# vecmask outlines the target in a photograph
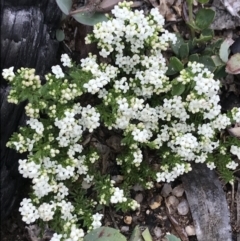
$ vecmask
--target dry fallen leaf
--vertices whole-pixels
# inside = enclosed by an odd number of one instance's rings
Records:
[[[238,0],[221,0],[221,1],[231,15],[236,17],[240,18],[239,12],[240,10],[240,1]]]

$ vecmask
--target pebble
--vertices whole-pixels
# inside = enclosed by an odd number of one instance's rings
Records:
[[[166,185],[165,183],[162,189],[161,194],[164,198],[165,197],[170,196],[168,195],[172,192],[172,188],[171,185],[166,183]]]
[[[177,208],[179,215],[187,215],[189,211],[189,206],[187,200],[183,199],[185,200],[183,200],[178,204]]]
[[[128,224],[129,226],[132,222],[132,217],[130,216],[125,216],[124,219],[124,223]]]
[[[172,191],[172,194],[177,197],[182,197],[183,193],[184,193],[184,189],[182,185],[180,185],[176,186]]]
[[[188,236],[192,236],[196,235],[196,231],[194,226],[193,225],[189,225],[185,227],[185,230]]]
[[[121,228],[121,232],[128,232],[129,230],[129,226],[122,226]]]
[[[169,204],[176,209],[179,203],[179,200],[174,196],[169,196],[167,199],[167,203]]]
[[[156,238],[160,238],[162,234],[162,232],[160,228],[161,227],[155,227],[154,230],[153,230],[156,237]]]
[[[140,204],[143,200],[143,194],[142,193],[138,193],[137,195],[136,193],[135,200]]]

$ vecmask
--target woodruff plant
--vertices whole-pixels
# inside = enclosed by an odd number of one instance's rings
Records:
[[[177,37],[163,28],[164,20],[157,9],[152,9],[149,15],[145,16],[142,11],[130,11],[131,2],[122,2],[112,10],[113,17],[109,17],[109,21],[96,24],[92,33],[85,39],[89,43],[96,42],[100,50],[99,54],[106,60],[100,64],[96,56],[92,55],[82,60],[79,67],[66,54],[62,54],[61,61],[66,70],[65,72],[59,65],[51,67],[53,74],[46,74],[46,84],[41,85],[40,80],[33,69],[20,68],[15,74],[12,67],[3,71],[3,77],[9,81],[12,87],[7,100],[15,104],[27,100],[26,113],[29,118],[25,127],[21,127],[18,133],[14,133],[7,145],[21,153],[28,152],[27,159],[19,160],[19,172],[26,178],[32,179],[32,191],[30,197],[22,200],[20,210],[24,222],[29,224],[38,220],[46,222],[56,232],[50,241],[83,241],[84,233],[83,228],[90,230],[100,227],[103,214],[97,211],[100,205],[113,205],[122,211],[139,209],[139,204],[130,197],[129,189],[137,183],[148,189],[152,188],[155,182],[171,182],[181,175],[191,170],[191,162],[206,163],[209,168],[217,168],[226,181],[233,181],[232,170],[236,169],[238,163],[232,160],[232,156],[240,157],[240,142],[229,135],[223,141],[219,134],[234,122],[240,122],[240,108],[234,108],[228,113],[222,114],[218,94],[221,82],[213,79],[213,74],[200,63],[190,62],[174,80],[166,76],[168,66],[162,54]],[[95,149],[83,144],[87,133],[97,133],[101,125],[122,134],[122,150],[115,160],[124,179],[122,183],[115,183],[109,174],[101,172],[101,154]],[[92,99],[97,99],[96,105],[84,104],[79,103],[79,96],[92,94]],[[143,154],[150,149],[155,152],[155,165]],[[81,183],[92,185],[91,195],[82,188]]]

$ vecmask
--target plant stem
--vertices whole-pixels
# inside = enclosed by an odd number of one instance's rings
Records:
[[[192,24],[193,22],[193,0],[187,0],[188,9],[189,17],[189,23]],[[190,25],[190,29],[192,38],[196,37],[195,36],[195,33],[192,27]]]

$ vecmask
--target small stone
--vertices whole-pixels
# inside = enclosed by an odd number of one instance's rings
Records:
[[[89,183],[84,180],[82,182],[82,188],[85,189],[89,189],[92,185],[91,181],[90,183]]]
[[[116,184],[121,183],[122,183],[122,182],[124,179],[122,175],[115,175],[117,176],[112,176],[112,178],[111,179],[115,181]]]
[[[189,225],[185,227],[185,230],[188,236],[192,236],[196,235],[196,231],[194,226],[193,225]]]
[[[162,204],[159,202],[155,202],[155,201],[149,205],[152,210],[156,209]]]
[[[156,237],[156,238],[160,238],[162,234],[162,232],[160,228],[161,227],[155,227],[154,230],[153,230]]]
[[[137,192],[138,191],[143,191],[144,190],[142,186],[139,184],[135,184],[132,188],[133,190]]]
[[[165,183],[162,189],[161,194],[164,198],[165,197],[170,196],[168,195],[172,192],[172,188],[171,185],[166,183],[166,185]]]
[[[178,204],[179,204],[179,200],[174,196],[169,196],[167,199],[167,201],[172,207],[177,208]]]
[[[183,200],[179,203],[177,208],[179,215],[187,215],[189,211],[189,206],[187,200],[183,199],[185,200]]]
[[[142,193],[138,193],[138,195],[137,193],[134,199],[140,204],[143,200],[143,194]]]
[[[129,226],[122,226],[121,228],[121,232],[128,232],[129,230]]]
[[[180,185],[176,186],[172,191],[172,194],[177,197],[182,197],[183,193],[184,193],[184,189],[182,185]]]
[[[129,226],[132,222],[132,217],[130,216],[125,216],[124,219],[124,223],[128,224]]]

